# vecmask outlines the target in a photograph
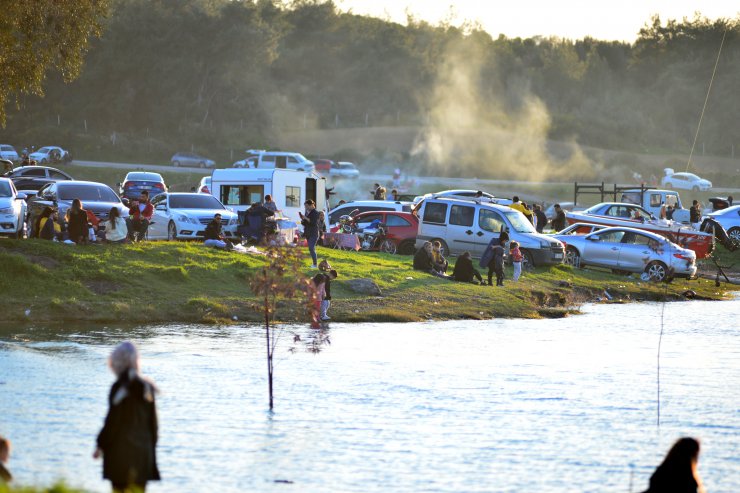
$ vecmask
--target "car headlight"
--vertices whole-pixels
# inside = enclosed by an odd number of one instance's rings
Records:
[[[539,240],[541,249],[542,248],[550,248],[550,242],[546,240],[541,240],[543,239]]]
[[[199,223],[194,219],[183,214],[179,214],[176,216],[176,220],[180,222],[186,222],[190,223],[197,224]]]
[[[12,214],[16,211],[13,210],[15,209],[11,207],[7,208],[0,208],[0,214]]]

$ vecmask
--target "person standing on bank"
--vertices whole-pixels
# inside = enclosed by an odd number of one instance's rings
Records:
[[[690,216],[690,223],[694,229],[699,230],[701,223],[701,207],[698,200],[693,200],[692,205],[689,210]]]
[[[567,220],[564,212],[559,204],[554,205],[555,216],[551,222],[553,228],[555,232],[558,232],[565,228]]]
[[[109,396],[109,409],[104,426],[97,439],[97,446],[93,458],[103,457],[103,478],[111,481],[114,493],[121,493],[135,491],[145,491],[147,481],[160,480],[156,459],[156,445],[158,437],[158,425],[155,401],[155,395],[158,390],[151,381],[139,375],[139,358],[137,348],[130,342],[126,341],[117,346],[111,354],[109,360],[109,365],[117,378],[111,389]]]
[[[494,273],[496,273],[497,282],[496,283],[497,286],[503,286],[503,262],[506,244],[509,240],[509,236],[506,231],[502,231],[498,238],[492,238],[480,260],[479,266],[483,268],[488,267],[488,285],[492,287],[492,278]]]
[[[304,204],[306,212],[305,215],[299,212],[301,219],[301,223],[304,227],[304,234],[306,238],[309,251],[312,258],[312,268],[317,268],[317,255],[315,249],[317,241],[318,243],[320,228],[320,220],[319,213],[313,200],[309,199]]]
[[[700,449],[700,444],[695,438],[685,437],[678,440],[671,448],[663,461],[657,468],[650,478],[649,487],[644,493],[698,493],[705,492],[697,472],[698,460]]]
[[[547,218],[540,205],[534,205],[534,214],[536,219],[535,223],[537,232],[542,233],[548,221]]]

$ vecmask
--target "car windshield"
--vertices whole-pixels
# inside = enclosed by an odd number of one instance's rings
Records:
[[[532,224],[526,218],[523,214],[517,211],[506,212],[505,214],[511,224],[513,229],[517,232],[522,233],[536,233],[536,230]]]
[[[153,173],[129,173],[126,180],[135,181],[155,181],[160,182],[162,178],[158,175]]]
[[[42,147],[42,148],[37,151],[37,152],[42,153],[47,153],[51,151],[51,148],[49,147]]]
[[[190,195],[174,195],[170,196],[169,201],[170,207],[174,209],[224,209],[224,207],[215,197],[202,194],[194,194]]]
[[[71,184],[59,187],[59,200],[66,200],[80,199],[84,203],[85,201],[100,202],[119,202],[120,200],[114,192],[109,187],[102,185],[87,185]]]
[[[10,183],[6,181],[2,181],[1,183],[0,181],[0,197],[11,197],[12,195],[12,190],[10,186]]]

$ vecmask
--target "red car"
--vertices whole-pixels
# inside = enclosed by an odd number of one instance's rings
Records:
[[[354,224],[360,228],[366,227],[372,222],[377,219],[386,224],[387,228],[387,238],[394,242],[397,248],[397,253],[404,255],[413,255],[415,252],[415,242],[418,230],[419,219],[411,213],[407,212],[387,211],[368,211],[356,215],[353,219]],[[337,232],[340,226],[336,225],[331,228],[330,232]]]
[[[334,165],[334,161],[327,159],[313,159],[315,170],[316,171],[325,175],[328,175],[331,169]]]

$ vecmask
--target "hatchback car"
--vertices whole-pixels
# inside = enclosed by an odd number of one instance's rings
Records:
[[[25,194],[17,192],[16,188],[11,180],[7,178],[0,178],[0,235],[4,235],[19,239],[22,238],[24,230],[24,222],[27,207],[25,201]]]
[[[415,242],[418,229],[418,218],[409,212],[385,211],[378,211],[374,212],[366,212],[357,214],[351,219],[354,226],[360,229],[367,228],[373,221],[377,220],[386,225],[387,229],[386,238],[390,240],[395,244],[397,253],[404,255],[413,255],[415,252]],[[336,225],[331,228],[331,232],[338,232],[340,226]]]
[[[329,176],[337,178],[344,178],[355,179],[360,177],[360,173],[354,163],[348,162],[341,162],[335,163],[333,161],[329,170]]]
[[[35,160],[39,165],[64,163],[67,164],[72,161],[72,157],[70,153],[62,148],[57,146],[45,146],[30,154],[28,159]]]
[[[712,189],[712,184],[711,182],[692,173],[680,172],[674,174],[672,169],[666,169],[666,174],[662,179],[661,183],[665,188],[680,189],[696,191],[706,191]]]
[[[189,167],[211,168],[215,168],[215,161],[191,152],[177,152],[172,156],[171,161],[172,165],[176,167],[182,166]]]
[[[627,272],[646,273],[651,280],[662,281],[671,275],[679,277],[694,277],[697,271],[695,252],[681,247],[671,242],[662,236],[639,229],[622,227],[611,227],[602,229],[586,235],[554,235],[553,237],[566,244],[566,263],[580,267],[588,265],[610,269],[617,273]]]
[[[237,238],[238,215],[234,212],[227,209],[219,200],[212,196],[200,193],[163,193],[152,199],[154,213],[148,235],[149,239],[164,239],[169,240],[202,238],[205,233],[205,229],[217,213],[222,215],[222,228],[225,238]]]
[[[16,168],[5,175],[14,182],[16,189],[24,192],[28,195],[33,195],[44,186],[50,183],[73,180],[73,177],[67,173],[52,167],[36,166],[25,166]]]
[[[102,183],[83,181],[62,181],[54,183],[50,183],[46,185],[38,192],[37,196],[28,199],[28,218],[29,230],[36,223],[36,219],[47,206],[59,208],[59,216],[62,221],[73,200],[80,199],[84,208],[92,212],[101,222],[107,220],[112,207],[118,208],[122,217],[128,217],[128,211],[117,194],[108,186]],[[33,232],[29,232],[29,236],[33,236]],[[102,224],[98,227],[103,228]]]
[[[740,241],[740,205],[735,205],[730,207],[710,213],[707,216],[717,221],[726,230],[729,237],[736,241]]]
[[[122,183],[119,183],[119,194],[124,198],[135,198],[140,196],[141,192],[146,191],[153,197],[168,190],[163,178],[160,174],[151,172],[129,172]]]

